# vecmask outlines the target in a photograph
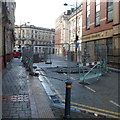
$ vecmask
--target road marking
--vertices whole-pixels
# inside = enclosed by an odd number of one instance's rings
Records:
[[[93,92],[97,92],[91,88],[87,86],[85,86],[86,88]]]
[[[75,78],[71,77],[69,77],[73,80],[77,80]],[[68,74],[64,73],[62,74],[66,75]]]
[[[120,113],[118,113],[114,112],[101,109],[89,106],[87,106],[85,105],[72,102],[71,101],[72,106],[71,107],[81,110],[88,112],[93,112],[91,113],[102,115],[109,116],[115,118],[120,118],[118,115],[120,115]],[[64,103],[65,101],[58,91],[58,90],[55,89],[55,91],[58,95],[62,102]],[[96,92],[96,91],[87,86],[85,86],[85,87],[94,92]],[[119,105],[111,100],[111,102],[117,105],[118,106],[120,106],[120,105]],[[75,106],[76,105],[78,106]],[[82,108],[83,107],[85,108]]]
[[[106,116],[108,116],[114,118],[120,118],[120,117],[108,114],[99,112],[92,110],[81,108],[74,106],[70,106],[76,109],[82,110],[88,112],[95,114]]]
[[[120,115],[120,113],[110,111],[98,108],[94,107],[88,106],[82,104],[71,102],[71,104],[84,107],[92,109],[101,111],[111,113],[116,115]]]
[[[110,102],[118,107],[120,107],[120,105],[115,102],[111,100],[110,101]]]
[[[115,114],[112,114],[112,115],[110,114],[111,111],[109,111],[109,113],[105,113],[106,111],[105,110],[103,112],[101,111],[100,112],[95,110],[91,110],[87,108],[83,108],[79,106],[79,107],[78,106],[73,106],[72,104],[71,107],[80,110],[82,112],[82,111],[85,111],[87,113],[88,112],[88,113],[91,113],[94,114],[94,115],[97,114],[97,115],[108,116],[113,118],[120,118],[118,115],[118,113]],[[65,106],[64,102],[62,105],[64,105]],[[102,110],[102,109],[101,110]],[[113,112],[114,113],[114,112]],[[117,115],[117,116],[116,116]]]

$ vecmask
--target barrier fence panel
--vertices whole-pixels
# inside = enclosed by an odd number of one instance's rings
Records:
[[[29,45],[29,46],[23,48],[22,53],[22,61],[27,70],[30,71],[31,75],[33,72],[33,46]]]
[[[59,44],[55,44],[36,46],[38,45],[30,45],[24,48],[23,50],[22,57],[23,63],[27,69],[33,72],[33,63],[39,62],[42,61],[46,63],[47,64],[54,64],[55,66],[55,63],[52,63],[52,57],[57,56],[59,56],[66,61],[66,65],[62,67],[68,66],[67,67],[66,70],[69,75],[70,75],[71,72],[73,67],[77,68],[79,69],[80,81],[84,81],[88,79],[95,78],[96,76],[97,80],[99,77],[107,72],[107,49],[106,45],[102,44],[93,43],[78,43],[77,45],[74,43],[63,43]],[[58,63],[56,63],[56,67]]]
[[[107,74],[107,48],[105,44],[85,43],[83,43],[79,45],[80,48],[78,49],[81,49],[80,54],[78,54],[79,56],[79,68],[80,82],[85,83],[85,80],[93,78],[97,78],[97,80],[98,80],[100,76],[105,74],[106,72]]]

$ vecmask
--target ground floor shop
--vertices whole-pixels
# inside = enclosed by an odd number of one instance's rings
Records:
[[[119,68],[120,68],[119,66],[120,64],[120,53],[119,55],[120,51],[119,47],[120,43],[120,31],[119,31],[120,29],[118,29],[119,25],[116,26],[112,28],[114,29],[111,29],[95,33],[87,35],[82,37],[82,43],[84,43],[84,47],[82,47],[82,52],[86,53],[86,55],[88,51],[91,51],[91,55],[94,56],[96,55],[94,54],[98,54],[97,57],[100,53],[102,56],[102,54],[106,54],[107,60],[107,64],[112,67]],[[91,48],[90,49],[90,44],[92,44]],[[84,48],[86,47],[87,49]],[[102,52],[101,50],[102,48]],[[97,59],[99,58],[95,58]]]

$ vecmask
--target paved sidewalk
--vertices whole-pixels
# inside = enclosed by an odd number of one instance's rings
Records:
[[[53,118],[54,116],[50,107],[49,102],[49,101],[45,92],[40,84],[38,84],[37,78],[33,77],[30,77],[28,73],[26,71],[19,59],[15,58],[17,59],[13,59],[11,63],[9,64],[8,68],[3,70],[2,87],[2,118]],[[37,80],[37,84],[36,82]],[[41,93],[41,97],[40,95]]]

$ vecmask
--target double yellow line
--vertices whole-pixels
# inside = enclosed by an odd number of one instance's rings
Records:
[[[110,111],[98,108],[84,105],[82,104],[71,102],[71,108],[73,108],[83,111],[95,114],[100,115],[107,117],[115,118],[120,119],[120,113]],[[63,95],[60,95],[58,91],[55,89],[55,90],[62,102],[62,105],[65,105],[65,101],[62,96]]]
[[[97,108],[89,106],[87,106],[85,105],[72,102],[71,103],[71,108],[73,108],[83,111],[90,113],[91,113],[104,116],[107,117],[117,118],[118,119],[119,118],[120,119],[119,115],[120,117],[120,113],[110,111]],[[64,105],[66,104],[62,103],[62,105]],[[62,101],[64,102],[66,101]]]

